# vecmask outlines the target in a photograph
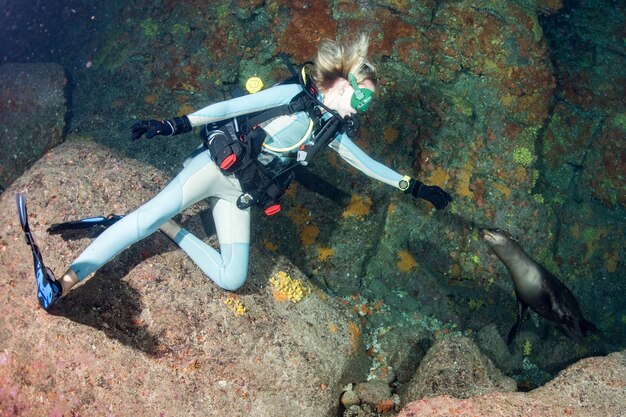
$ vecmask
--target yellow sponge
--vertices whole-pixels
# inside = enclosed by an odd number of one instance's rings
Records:
[[[296,303],[303,299],[305,297],[310,294],[311,289],[300,280],[291,278],[286,272],[280,271],[271,277],[269,281],[272,285],[275,299],[282,302],[289,301]]]

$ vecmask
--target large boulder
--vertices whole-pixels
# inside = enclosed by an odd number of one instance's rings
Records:
[[[626,351],[611,354],[605,357],[593,357],[584,359],[572,365],[563,371],[553,380],[544,386],[527,393],[507,393],[495,392],[467,399],[458,399],[445,395],[412,402],[403,408],[397,417],[431,417],[456,415],[493,417],[512,416],[552,417],[561,416],[593,417],[602,416],[626,416]]]
[[[31,255],[22,236],[15,208],[15,192],[27,195],[31,227],[48,266],[58,274],[91,242],[92,235],[79,234],[49,235],[44,231],[50,224],[72,218],[131,211],[162,188],[168,179],[161,172],[92,143],[71,141],[54,148],[0,196],[0,264],[5,273],[0,286],[0,415],[60,415],[315,416],[337,416],[341,389],[345,381],[362,379],[364,374],[356,375],[361,327],[342,305],[314,288],[291,263],[253,243],[248,283],[234,294],[218,288],[171,242],[157,233],[123,252],[62,300],[51,315],[37,305]],[[297,304],[276,296],[268,280],[281,270],[313,290]],[[180,220],[188,229],[215,244],[213,237],[204,235],[201,219],[207,205],[200,204],[184,213]]]
[[[61,65],[53,63],[19,64],[10,63],[0,66],[0,138],[0,188],[5,188],[48,150],[63,141],[67,106],[66,101],[66,88],[67,81],[64,69]]]
[[[408,402],[423,398],[445,394],[460,398],[466,398],[494,391],[499,392],[516,391],[517,387],[515,381],[503,375],[486,356],[482,354],[472,339],[464,336],[452,336],[437,340],[427,353],[414,376],[407,385],[404,392],[404,401]]]

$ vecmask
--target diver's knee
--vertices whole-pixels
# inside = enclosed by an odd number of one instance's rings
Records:
[[[240,263],[232,264],[227,268],[224,271],[222,275],[222,281],[220,285],[223,288],[228,291],[235,291],[242,287],[248,277],[248,262],[242,262]]]
[[[244,285],[248,275],[248,271],[249,243],[233,243],[231,244],[222,244],[221,246],[222,256],[224,261],[223,268],[220,272],[220,282],[217,284],[224,289],[230,291],[235,291]]]
[[[227,270],[225,274],[223,274],[223,278],[220,286],[224,289],[228,291],[235,291],[242,287],[245,283],[247,279],[247,268],[243,268],[239,267],[232,270]]]

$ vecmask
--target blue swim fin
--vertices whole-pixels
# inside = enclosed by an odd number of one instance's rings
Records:
[[[63,231],[67,230],[88,229],[97,226],[108,227],[115,223],[124,217],[123,215],[118,215],[112,214],[108,216],[101,216],[86,218],[74,221],[70,221],[62,223],[53,224],[47,229],[48,233],[60,233]]]
[[[62,286],[56,279],[52,271],[44,265],[41,253],[33,238],[28,222],[28,218],[25,197],[19,193],[17,195],[17,206],[20,223],[25,236],[26,243],[30,246],[33,257],[35,275],[38,290],[37,294],[39,303],[43,309],[48,310],[57,303],[61,297],[62,291]]]

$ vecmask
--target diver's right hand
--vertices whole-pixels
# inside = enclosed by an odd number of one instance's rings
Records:
[[[188,132],[193,129],[187,116],[183,116],[181,117],[176,117],[170,120],[163,120],[161,121],[152,119],[148,120],[144,120],[137,122],[130,127],[131,131],[131,138],[134,140],[139,138],[145,134],[146,138],[151,139],[157,135],[170,136]]]
[[[170,125],[165,121],[160,121],[151,119],[153,120],[145,120],[137,122],[130,127],[132,132],[131,137],[134,141],[139,138],[145,134],[145,138],[151,139],[157,135],[164,135],[169,136],[173,134],[174,130],[172,125]]]

